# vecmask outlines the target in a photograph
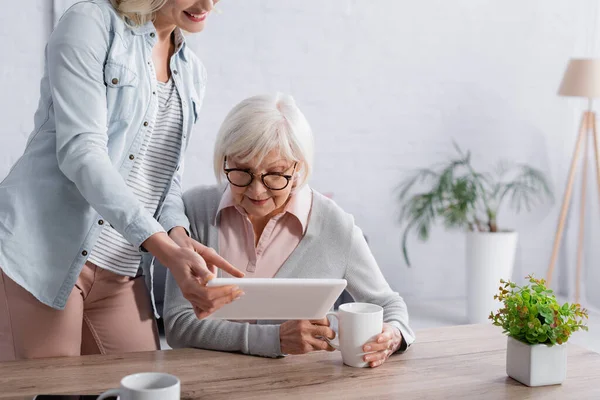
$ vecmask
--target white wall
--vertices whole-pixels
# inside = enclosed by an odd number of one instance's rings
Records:
[[[312,124],[317,140],[317,159],[312,186],[323,192],[331,192],[338,203],[353,215],[368,237],[374,253],[391,284],[404,295],[422,297],[455,297],[464,295],[464,248],[462,234],[436,231],[428,243],[409,243],[415,267],[408,269],[401,258],[399,229],[393,190],[406,170],[435,163],[451,153],[451,138],[473,151],[477,165],[484,167],[504,158],[519,162],[526,161],[547,171],[556,189],[557,203],[516,219],[509,210],[499,216],[505,227],[518,229],[521,235],[514,277],[519,278],[531,272],[543,277],[548,262],[563,188],[582,104],[555,96],[568,57],[597,55],[597,4],[592,0],[569,2],[558,0],[517,1],[431,0],[417,2],[405,0],[248,0],[222,1],[218,6],[224,13],[211,15],[206,32],[190,37],[191,46],[205,62],[209,72],[209,86],[200,122],[186,159],[185,186],[214,182],[211,169],[212,148],[216,131],[229,108],[248,95],[278,90],[292,93]],[[29,0],[0,17],[6,35],[0,84],[8,89],[0,95],[4,125],[0,128],[0,175],[4,175],[21,150],[32,123],[41,66],[47,7],[35,0]],[[567,232],[568,245],[562,255],[559,270],[572,263],[575,226]],[[589,282],[600,282],[600,271],[592,272],[591,251],[587,265]],[[569,288],[566,271],[559,271],[563,288]],[[590,229],[590,245],[600,233]],[[590,220],[597,223],[598,210]]]
[[[21,0],[17,2],[9,2],[3,5],[3,10],[0,14],[0,81],[0,163],[0,177],[4,177],[12,165],[22,152],[29,134],[33,127],[33,116],[37,108],[40,80],[43,73],[44,50],[47,38],[51,30],[52,24],[52,2],[47,0]]]

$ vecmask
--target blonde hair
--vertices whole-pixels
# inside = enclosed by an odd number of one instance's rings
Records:
[[[227,115],[218,132],[214,152],[214,173],[220,183],[224,176],[223,168],[225,157],[235,158],[244,163],[254,160],[260,162],[273,150],[277,150],[284,159],[301,163],[301,168],[298,172],[298,178],[294,184],[295,189],[302,187],[311,175],[314,155],[314,141],[312,131],[308,122],[303,114],[297,106],[292,96],[280,93],[272,95],[260,95],[247,98],[235,106]]]
[[[156,12],[166,4],[168,0],[109,0],[117,12],[123,18],[132,26],[141,26],[150,21],[154,20]]]

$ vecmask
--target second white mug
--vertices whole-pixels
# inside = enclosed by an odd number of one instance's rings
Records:
[[[338,312],[329,312],[326,316],[335,316],[338,320],[338,330],[339,344],[329,342],[332,346],[340,350],[344,364],[354,367],[367,367],[369,363],[364,361],[364,355],[363,346],[369,342],[374,341],[377,336],[382,332],[383,326],[383,308],[377,305],[368,303],[347,303],[339,306]]]
[[[148,372],[129,375],[121,379],[120,389],[111,389],[101,394],[97,400],[102,400],[108,397],[118,396],[118,400],[180,400],[180,382],[178,378],[173,375],[163,373]]]

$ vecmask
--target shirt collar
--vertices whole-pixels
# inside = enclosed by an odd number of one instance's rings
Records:
[[[175,32],[174,30],[175,39],[175,43],[176,49],[174,53],[174,55],[175,55],[179,54],[184,61],[187,61],[187,48],[185,36],[183,32],[180,28],[176,27]]]
[[[281,215],[287,213],[295,217],[296,220],[301,224],[303,233],[306,232],[309,217],[312,206],[312,191],[308,185],[305,185],[292,194]],[[218,225],[218,219],[222,210],[232,207],[236,209],[241,215],[246,216],[247,214],[243,208],[235,204],[233,198],[230,187],[228,184],[221,198],[215,218],[214,225]]]
[[[175,37],[175,41],[176,49],[174,55],[180,53],[181,57],[184,61],[187,61],[187,48],[185,36],[180,28],[176,27],[174,31]],[[144,35],[154,33],[156,36],[156,30],[152,21],[149,21],[143,25],[139,26],[131,26],[132,33],[136,35]],[[158,40],[154,36],[153,41]]]
[[[152,32],[156,33],[156,31],[152,22],[150,21],[147,22],[143,25],[130,25],[130,21],[127,21],[128,25],[132,31],[134,35],[141,35],[148,34]]]

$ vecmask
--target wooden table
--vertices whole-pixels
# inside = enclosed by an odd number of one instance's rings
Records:
[[[443,399],[447,398],[500,399],[600,399],[600,354],[569,344],[568,378],[563,385],[529,388],[507,377],[505,370],[506,339],[499,328],[489,325],[458,326],[417,331],[417,341],[406,354],[393,356],[384,366],[374,369],[359,369],[343,366],[339,352],[331,353],[321,352],[303,356],[291,356],[281,359],[268,359],[235,354],[189,349],[104,356],[90,356],[0,363],[0,399],[31,399],[35,393],[97,393],[112,387],[117,387],[121,377],[132,373],[144,371],[163,371],[177,375],[182,380],[182,399],[311,399],[317,398],[346,399],[356,398],[399,399]]]

